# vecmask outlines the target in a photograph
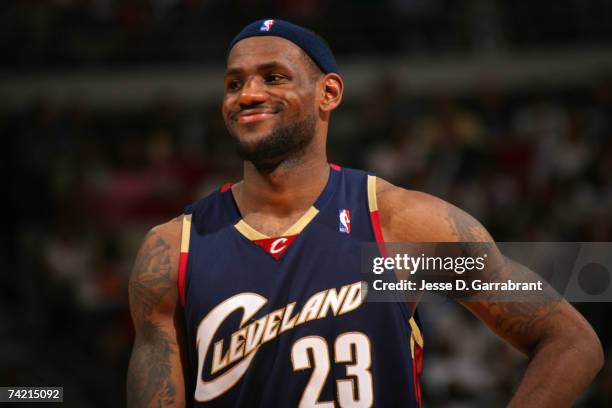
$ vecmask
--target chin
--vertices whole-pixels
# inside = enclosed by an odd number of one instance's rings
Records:
[[[264,139],[272,133],[273,128],[269,126],[265,126],[261,123],[256,124],[239,125],[234,127],[233,132],[231,132],[232,135],[243,144],[247,144],[256,143]]]
[[[263,132],[241,132],[241,134],[235,136],[239,143],[244,146],[253,147],[253,148],[268,136],[270,132]]]

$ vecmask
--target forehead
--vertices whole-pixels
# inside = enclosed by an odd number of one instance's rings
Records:
[[[281,37],[269,36],[261,36],[257,37],[249,37],[238,42],[231,50],[228,56],[227,63],[227,68],[245,68],[273,61],[283,63],[290,65],[304,63],[302,56],[303,51],[296,45],[290,41]]]

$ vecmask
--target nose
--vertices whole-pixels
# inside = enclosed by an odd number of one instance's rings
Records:
[[[244,84],[240,91],[238,98],[238,103],[242,106],[249,106],[259,104],[265,101],[267,97],[267,94],[265,90],[264,84],[256,78],[249,78]]]

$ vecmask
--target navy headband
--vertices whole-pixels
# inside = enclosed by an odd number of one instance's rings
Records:
[[[322,39],[309,30],[286,21],[275,19],[262,19],[249,24],[236,35],[232,41],[229,48],[231,50],[235,44],[245,38],[259,36],[275,36],[284,38],[292,42],[302,49],[316,64],[320,68],[323,73],[338,73],[338,68],[332,52]]]

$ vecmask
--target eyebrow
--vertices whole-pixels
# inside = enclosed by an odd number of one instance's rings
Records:
[[[277,68],[283,68],[288,69],[287,65],[277,61],[270,61],[272,62],[267,62],[256,66],[256,71],[262,71],[269,70]],[[240,74],[244,72],[244,69],[240,68],[228,68],[225,73],[225,77]]]

